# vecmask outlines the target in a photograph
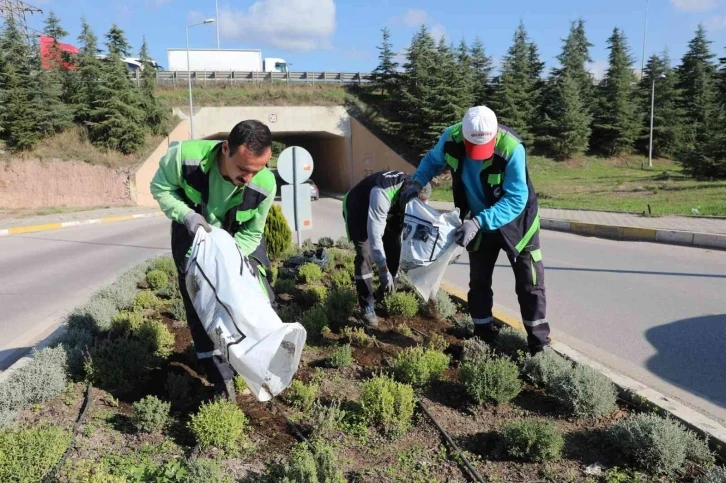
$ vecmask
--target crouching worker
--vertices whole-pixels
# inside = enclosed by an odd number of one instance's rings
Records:
[[[150,186],[151,192],[161,209],[171,220],[171,249],[178,273],[178,281],[184,304],[188,323],[199,360],[215,390],[215,397],[224,397],[234,401],[233,369],[215,348],[197,314],[187,291],[185,281],[185,268],[194,237],[199,227],[211,233],[211,226],[222,228],[234,237],[243,254],[248,257],[253,268],[258,270],[260,283],[273,302],[275,298],[267,278],[271,268],[266,252],[263,236],[266,219],[276,192],[275,176],[266,166],[271,156],[272,137],[269,128],[259,121],[247,120],[236,124],[225,141],[203,140],[184,141],[171,146],[162,160]]]
[[[374,309],[375,297],[373,290],[373,263],[380,281],[380,295],[384,295],[395,291],[401,248],[401,236],[405,206],[400,201],[400,193],[411,184],[411,176],[401,171],[379,171],[364,178],[345,195],[343,202],[343,215],[349,240],[354,244],[356,253],[355,262],[355,274],[356,288],[362,319],[367,325],[374,327],[378,325],[377,317]],[[426,201],[431,193],[428,183],[418,194],[419,199]]]

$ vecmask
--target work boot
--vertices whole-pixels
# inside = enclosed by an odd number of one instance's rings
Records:
[[[362,314],[362,318],[365,324],[370,327],[378,327],[378,320],[373,306],[366,306]]]
[[[236,394],[233,380],[227,380],[222,382],[216,382],[214,385],[214,400],[227,399],[232,402],[236,404]]]
[[[482,340],[489,345],[493,344],[500,330],[492,323],[488,323],[486,324],[474,324],[474,335]]]

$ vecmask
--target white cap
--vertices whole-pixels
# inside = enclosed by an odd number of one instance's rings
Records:
[[[462,129],[466,148],[466,153],[471,159],[483,161],[491,158],[494,152],[494,147],[498,130],[498,122],[495,113],[489,108],[485,106],[477,106],[469,109],[464,116]]]

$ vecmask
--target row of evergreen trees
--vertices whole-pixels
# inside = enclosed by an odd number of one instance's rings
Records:
[[[107,57],[100,59],[97,36],[82,18],[82,31],[78,39],[82,52],[74,59],[60,49],[58,42],[68,35],[57,16],[51,11],[45,21],[44,34],[55,40],[45,60],[47,68],[43,68],[38,42],[28,43],[12,18],[7,19],[0,37],[0,137],[8,148],[15,151],[29,150],[42,139],[76,125],[81,126],[92,144],[126,154],[132,153],[143,147],[147,134],[167,134],[169,113],[154,95],[154,70],[148,62],[150,58],[144,39],[139,55],[144,65],[138,87],[130,78],[123,58],[130,55],[131,48],[122,30],[114,25],[106,35]],[[75,65],[75,69],[67,69],[68,64]]]
[[[375,91],[382,96],[383,104],[391,106],[392,133],[410,141],[424,152],[435,143],[445,127],[459,121],[469,106],[483,104],[493,107],[501,122],[518,132],[532,150],[561,160],[586,153],[614,156],[637,152],[647,154],[652,82],[656,82],[653,156],[679,159],[688,171],[697,176],[726,177],[726,58],[722,59],[719,72],[704,29],[699,26],[679,67],[673,68],[667,51],[650,58],[640,80],[635,72],[634,61],[624,33],[616,27],[608,40],[609,65],[604,78],[598,83],[587,70],[592,45],[587,39],[584,20],[573,21],[558,58],[559,65],[544,78],[544,66],[535,43],[529,39],[524,25],[520,23],[497,76],[493,76],[493,63],[479,38],[469,47],[463,40],[457,47],[446,44],[443,37],[437,45],[424,25],[414,36],[402,66],[398,64],[390,40],[390,32],[384,28],[378,66],[373,73]]]

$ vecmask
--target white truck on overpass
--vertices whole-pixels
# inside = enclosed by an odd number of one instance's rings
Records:
[[[187,66],[187,49],[168,49],[168,70],[173,71],[228,71],[261,72],[288,72],[288,63],[282,58],[267,58],[263,60],[261,50],[249,49],[188,49],[190,70]]]

